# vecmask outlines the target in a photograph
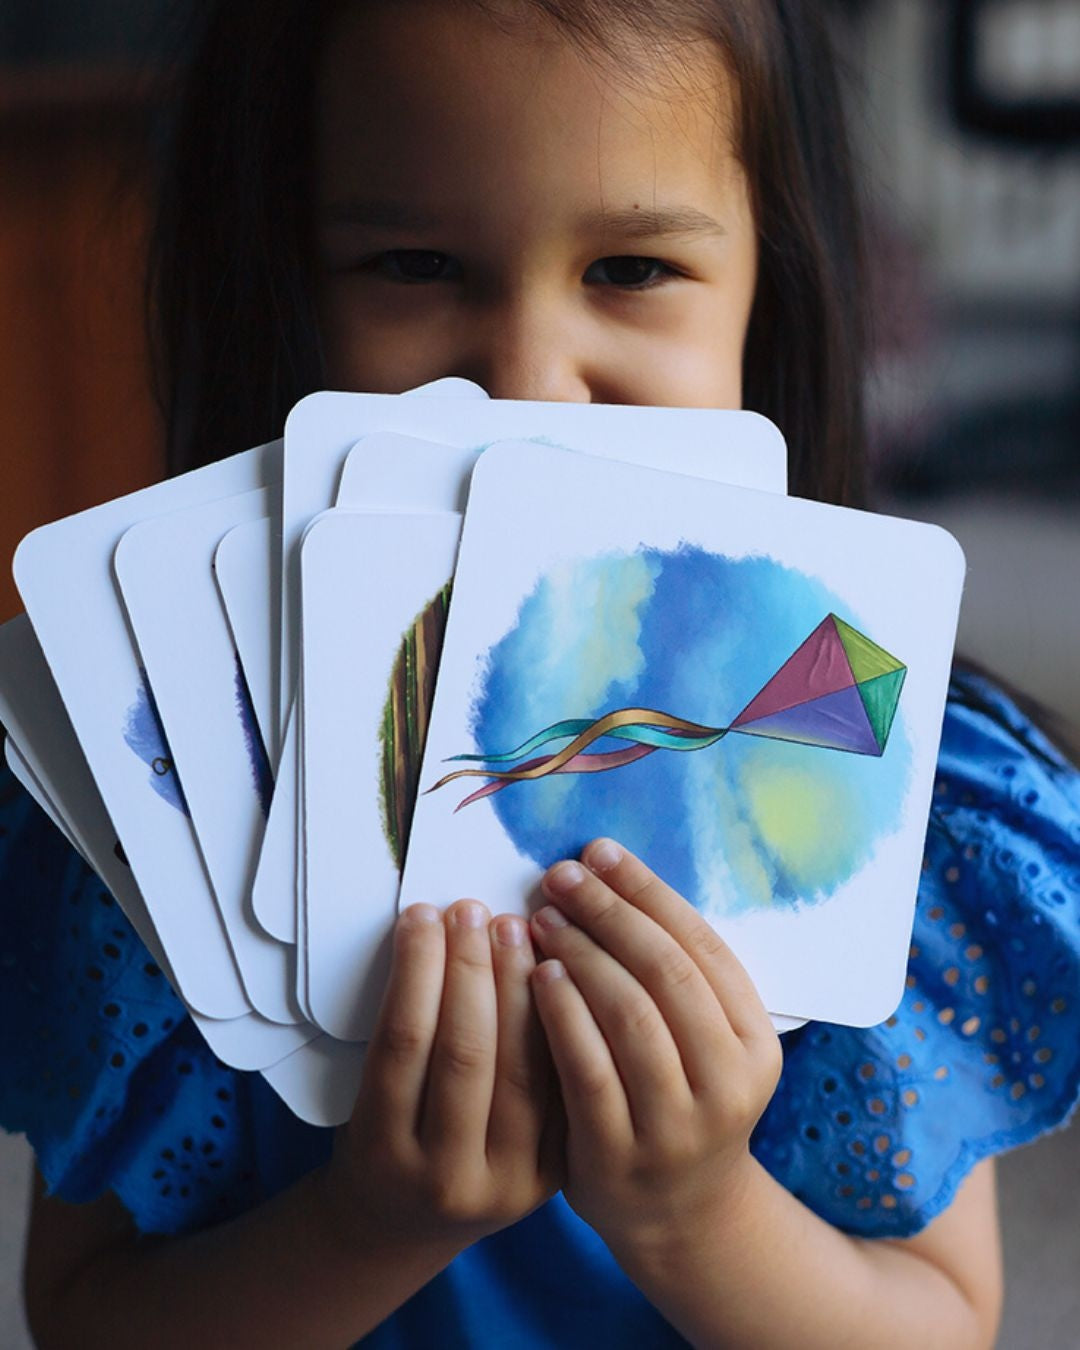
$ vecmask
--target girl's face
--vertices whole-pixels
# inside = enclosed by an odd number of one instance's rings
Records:
[[[748,187],[731,142],[733,99],[719,55],[703,42],[661,58],[643,41],[624,74],[605,55],[586,56],[554,31],[511,9],[499,24],[467,5],[399,1],[348,7],[327,45],[317,111],[319,305],[331,381],[338,387],[394,393],[446,374],[473,378],[495,398],[727,407],[741,406],[742,355],[756,281],[757,249]]]

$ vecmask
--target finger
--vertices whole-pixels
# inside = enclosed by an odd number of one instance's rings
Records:
[[[560,961],[547,959],[538,964],[532,978],[533,994],[559,1081],[569,1132],[604,1147],[627,1148],[633,1142],[634,1130],[626,1095],[606,1041],[580,992],[576,988]]]
[[[431,905],[414,905],[402,912],[394,929],[391,970],[375,1028],[365,1059],[362,1090],[358,1099],[370,1109],[372,1125],[387,1136],[416,1135],[440,1007],[445,965],[445,936],[440,913]]]
[[[490,926],[497,1011],[497,1036],[495,1078],[487,1140],[489,1155],[537,1156],[549,1090],[550,1062],[530,987],[530,978],[536,963],[526,921],[518,916],[500,915]]]
[[[443,917],[446,936],[446,967],[419,1134],[425,1147],[437,1153],[483,1154],[494,1085],[497,1024],[495,989],[488,932],[489,914],[484,906],[472,900],[453,904]]]
[[[544,907],[534,916],[533,930],[542,953],[561,962],[603,1036],[625,1092],[636,1134],[656,1134],[671,1117],[671,1112],[691,1105],[692,1095],[675,1040],[656,1003],[633,975],[553,906]]]
[[[696,962],[672,936],[580,864],[567,862],[553,867],[543,879],[543,892],[554,901],[555,913],[563,912],[583,934],[636,982],[658,1010],[677,1051],[684,1077],[695,1095],[713,1084],[730,1064],[739,1044],[720,1000]],[[556,941],[558,934],[537,937],[546,954],[563,958],[605,1031],[608,1027],[572,957]],[[622,1072],[622,1060],[618,1052],[615,1056]]]
[[[723,1006],[733,1029],[741,1039],[774,1034],[767,1014],[754,983],[730,947],[687,901],[658,877],[639,859],[611,839],[598,839],[588,845],[581,856],[584,864],[616,892],[674,937],[699,967]]]

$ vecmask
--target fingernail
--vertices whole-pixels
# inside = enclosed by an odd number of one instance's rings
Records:
[[[587,851],[589,865],[595,871],[604,871],[616,866],[623,858],[623,851],[612,839],[602,838],[591,843]]]
[[[536,968],[533,974],[534,979],[541,982],[553,982],[565,976],[565,968],[562,962],[553,959],[541,962]]]
[[[478,929],[486,923],[488,916],[483,906],[476,902],[465,902],[456,906],[453,913],[453,921],[457,926],[468,929]]]
[[[562,862],[550,869],[545,878],[545,887],[549,890],[556,893],[566,893],[577,887],[585,878],[585,870],[576,862]]]
[[[418,903],[410,906],[402,912],[401,918],[411,923],[422,925],[430,925],[438,921],[440,917],[439,911],[432,905],[424,903]]]
[[[500,917],[495,923],[493,927],[495,938],[500,945],[508,947],[519,947],[524,945],[527,934],[526,924],[522,920],[512,917]]]
[[[558,909],[552,906],[545,906],[536,913],[535,918],[536,922],[542,927],[550,929],[562,929],[568,925],[568,919]]]

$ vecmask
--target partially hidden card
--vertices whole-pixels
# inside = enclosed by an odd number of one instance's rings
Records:
[[[257,919],[267,933],[283,941],[296,942],[299,895],[298,848],[300,799],[299,790],[301,727],[294,689],[278,709],[281,697],[280,624],[282,620],[280,510],[279,497],[263,532],[240,529],[221,541],[216,559],[219,587],[275,774],[275,793],[252,890],[252,906]],[[487,401],[486,392],[470,381],[450,376],[413,389],[401,397],[445,400],[453,405],[463,400]],[[298,971],[300,1006],[304,1006],[303,968]],[[345,504],[347,499],[339,492],[324,505]],[[275,708],[272,729],[264,700]],[[272,561],[268,567],[262,545],[272,548]],[[343,398],[351,402],[352,396],[332,395],[334,406]]]
[[[110,891],[152,957],[176,988],[176,979],[133,875],[117,848],[115,831],[85,760],[28,619],[23,615],[0,627],[0,721],[13,736],[35,778],[64,817],[80,852]],[[213,1051],[223,1062],[242,1070],[262,1069],[298,1051],[317,1032],[311,1027],[284,1028],[252,1014],[226,1020],[206,1018],[190,1007],[189,1014]]]
[[[315,519],[302,543],[303,623],[303,870],[308,1003],[315,1023],[341,1040],[370,1037],[385,982],[388,944],[431,697],[462,518],[457,512],[421,515],[362,514],[337,509]]]
[[[282,606],[279,718],[284,728],[299,669],[300,582],[299,544],[304,530],[315,515],[335,504],[340,474],[349,450],[362,437],[378,431],[394,432],[460,447],[482,447],[498,439],[534,437],[596,454],[650,462],[671,456],[671,467],[777,492],[786,491],[786,451],[779,430],[755,414],[711,410],[593,405],[436,397],[413,399],[387,395],[320,393],[305,398],[290,412],[285,431],[286,446],[281,494]]]
[[[278,566],[278,550],[274,544],[274,524],[270,516],[233,526],[219,541],[213,559],[214,574],[260,737],[273,767],[280,756],[274,675],[279,653],[278,627],[279,619],[278,590],[270,580],[270,566]]]
[[[303,862],[298,904],[308,968],[307,1003],[316,1022],[337,1036],[368,1036],[385,974],[384,955],[396,899],[418,766],[437,667],[456,548],[458,518],[444,509],[463,506],[476,450],[446,447],[384,432],[364,439],[350,452],[342,473],[338,500],[386,504],[411,500],[424,515],[374,515],[338,508],[315,518],[303,539],[302,803]],[[359,891],[353,880],[362,867],[365,882]]]
[[[273,786],[268,756],[256,721],[246,679],[220,599],[211,564],[222,534],[239,524],[262,522],[270,506],[268,489],[259,490],[195,506],[132,526],[120,540],[113,560],[116,575],[179,784],[175,809],[186,811],[194,828],[226,934],[252,1008],[275,1022],[294,1023],[304,1020],[295,1000],[295,949],[268,936],[255,920],[250,907],[250,890]]]
[[[187,507],[267,486],[279,473],[280,446],[261,447],[35,530],[20,543],[14,562],[15,578],[44,654],[94,778],[172,966],[181,994],[190,1006],[210,1017],[237,1017],[252,1010],[227,943],[219,938],[223,927],[188,817],[178,806],[179,782],[170,771],[150,691],[131,640],[112,572],[112,557],[123,533],[141,521]]]

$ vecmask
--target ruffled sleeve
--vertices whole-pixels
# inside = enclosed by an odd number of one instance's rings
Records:
[[[265,1133],[269,1091],[257,1075],[235,1073],[216,1060],[108,892],[4,767],[0,773],[0,1126],[28,1137],[50,1191],[71,1202],[89,1201],[112,1189],[144,1232],[174,1232],[201,1227],[251,1206],[263,1192],[256,1164]],[[283,1107],[275,1118],[287,1130]]]
[[[949,1206],[965,1176],[980,1159],[1026,1143],[1066,1122],[1080,1095],[1080,775],[1000,691],[984,679],[967,675],[954,679],[945,724],[904,996],[896,1015],[868,1031],[815,1023],[785,1039],[785,1065],[780,1086],[753,1139],[754,1152],[772,1173],[821,1216],[847,1232],[869,1236],[911,1236]]]

